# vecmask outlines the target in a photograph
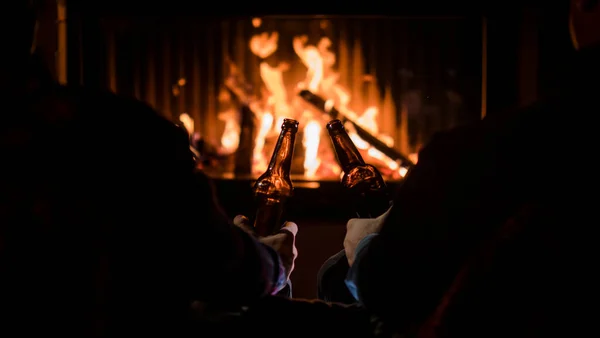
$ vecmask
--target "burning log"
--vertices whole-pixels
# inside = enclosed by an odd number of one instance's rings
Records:
[[[400,160],[403,166],[407,168],[414,166],[414,164],[407,156],[388,146],[359,125],[340,112],[334,107],[328,108],[324,99],[308,90],[302,90],[299,94],[304,100],[323,112],[330,114],[332,119],[339,119],[343,122],[350,122],[354,127],[357,135],[376,149],[394,161]]]

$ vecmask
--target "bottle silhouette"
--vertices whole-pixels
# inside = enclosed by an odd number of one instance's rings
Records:
[[[278,231],[282,225],[282,217],[285,203],[292,194],[293,190],[293,186],[290,177],[296,134],[298,130],[298,121],[291,119],[284,119],[279,137],[266,172],[259,177],[254,186],[253,190],[257,205],[257,211],[254,223],[254,229],[257,235],[262,236],[268,236]]]
[[[336,155],[339,164],[344,173],[341,182],[344,188],[351,193],[357,215],[361,218],[374,218],[379,216],[385,212],[390,206],[390,199],[385,182],[379,171],[372,165],[365,163],[361,155],[344,128],[343,123],[339,120],[332,120],[327,125],[327,129],[329,133]]]

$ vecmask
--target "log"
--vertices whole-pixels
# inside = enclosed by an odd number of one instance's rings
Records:
[[[327,109],[325,100],[321,97],[307,90],[302,90],[299,95],[306,101],[321,111],[330,115],[332,119],[339,119],[343,122],[350,122],[354,127],[358,136],[362,139],[367,142],[373,147],[388,157],[395,161],[401,161],[401,166],[405,167],[408,169],[415,165],[408,157],[397,150],[388,146],[383,142],[339,111],[334,107]]]

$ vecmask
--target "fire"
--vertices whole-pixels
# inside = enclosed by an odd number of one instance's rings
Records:
[[[267,156],[264,151],[265,139],[269,132],[272,128],[274,119],[272,114],[268,112],[264,112],[262,116],[261,121],[259,125],[259,129],[255,141],[255,146],[253,152],[253,173],[262,173],[267,169],[269,160]]]
[[[304,35],[303,36],[295,37],[293,41],[293,47],[296,54],[302,61],[308,70],[306,74],[306,82],[298,85],[301,88],[306,86],[310,91],[317,92],[323,79],[323,74],[324,62],[320,50],[315,46],[310,45],[306,46],[308,37]]]
[[[305,154],[304,165],[305,175],[309,178],[315,178],[318,169],[321,163],[321,161],[318,155],[321,131],[321,124],[316,120],[310,120],[306,125],[304,129],[303,145],[305,148]]]
[[[179,119],[182,124],[187,131],[190,136],[193,135],[194,135],[194,120],[186,113],[184,113],[180,115]]]
[[[340,75],[334,68],[337,56],[330,50],[331,42],[328,37],[323,37],[315,44],[310,44],[307,35],[295,36],[292,41],[293,50],[306,69],[303,80],[295,84],[285,84],[284,74],[290,70],[290,65],[284,61],[276,65],[265,60],[279,49],[279,32],[273,31],[253,35],[248,43],[249,50],[262,60],[259,64],[258,72],[267,93],[260,99],[252,99],[249,103],[255,115],[256,127],[255,146],[253,152],[252,173],[257,174],[263,172],[267,167],[270,154],[266,140],[278,134],[281,121],[286,117],[299,119],[304,150],[304,174],[306,178],[335,177],[341,173],[330,148],[320,145],[325,123],[331,118],[313,110],[304,103],[288,94],[288,88],[307,89],[325,98],[329,107],[335,106],[339,111],[391,147],[394,143],[394,137],[379,133],[377,121],[379,110],[376,106],[367,107],[361,114],[355,113],[350,107],[352,100],[350,93],[339,81]],[[365,161],[378,163],[380,167],[386,167],[392,173],[392,177],[403,177],[407,171],[398,163],[372,147],[355,133],[352,126],[347,126],[348,132],[358,148],[364,151]],[[221,138],[221,153],[232,154],[239,146],[240,119],[239,112],[230,110],[219,113],[219,118],[225,122],[225,129]],[[235,65],[231,65],[228,82],[238,74]],[[262,19],[253,17],[252,24],[255,28],[262,27]]]
[[[226,111],[218,114],[218,119],[225,122],[225,128],[221,138],[221,146],[220,153],[225,154],[230,154],[236,151],[239,145],[240,125],[236,118],[238,117],[238,112],[234,109],[230,109]]]

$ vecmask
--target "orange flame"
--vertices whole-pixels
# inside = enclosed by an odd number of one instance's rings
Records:
[[[289,68],[289,64],[283,63],[273,67],[264,61],[259,64],[259,73],[264,86],[268,93],[262,102],[255,102],[254,111],[259,122],[255,142],[253,168],[253,173],[260,173],[266,169],[269,156],[265,153],[267,138],[276,135],[283,119],[287,117],[299,119],[304,136],[302,142],[305,149],[304,173],[307,178],[319,178],[322,171],[336,177],[340,172],[333,156],[326,155],[319,153],[323,121],[319,117],[321,112],[313,112],[311,107],[300,106],[288,97],[287,85],[284,81],[284,74]],[[352,101],[350,93],[339,82],[340,74],[335,71],[336,55],[330,50],[331,42],[327,37],[321,38],[316,45],[308,44],[308,36],[302,35],[293,38],[292,47],[306,69],[304,80],[296,84],[294,88],[305,88],[327,99],[326,110],[334,106],[345,116],[351,119],[389,146],[395,145],[393,137],[379,133],[377,121],[379,110],[376,106],[367,107],[361,115],[348,108]],[[406,169],[396,162],[374,148],[356,134],[352,126],[347,126],[348,133],[358,148],[363,150],[367,161],[375,161],[402,178],[406,173]],[[222,151],[229,153],[235,151],[239,145],[239,116],[231,112],[221,112],[219,118],[225,122],[225,130],[221,139]],[[248,45],[251,52],[263,60],[278,50],[279,36],[278,32],[264,32],[251,37]],[[253,27],[259,27],[263,24],[261,18],[252,18]],[[353,71],[361,72],[358,68]]]

